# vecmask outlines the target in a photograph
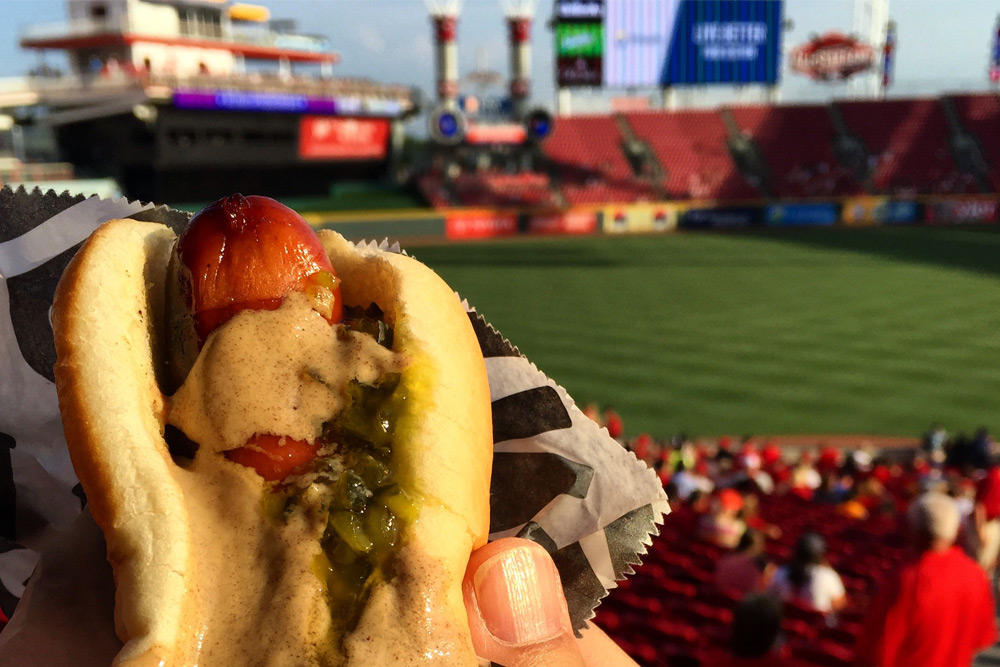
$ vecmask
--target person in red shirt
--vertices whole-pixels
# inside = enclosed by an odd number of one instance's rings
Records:
[[[959,527],[959,514],[954,501],[943,493],[931,492],[918,497],[908,512],[908,522],[915,553],[903,564],[892,571],[874,600],[857,642],[855,662],[860,667],[952,667],[970,665],[976,653],[994,644],[998,638],[994,601],[989,581],[978,564],[954,546]]]
[[[621,417],[612,406],[607,406],[603,414],[603,422],[608,431],[609,435],[616,440],[621,439],[624,435],[624,430],[623,421]]]
[[[1000,467],[993,465],[977,485],[976,496],[973,513],[974,529],[968,537],[977,560],[987,573],[992,574],[996,567],[1000,546]]]
[[[768,562],[764,553],[764,536],[755,530],[749,529],[744,532],[735,551],[722,556],[718,562],[715,575],[715,584],[721,590],[737,594],[741,598],[750,593],[760,591],[767,587],[774,570],[773,565]]]

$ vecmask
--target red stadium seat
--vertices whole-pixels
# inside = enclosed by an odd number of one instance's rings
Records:
[[[848,127],[864,142],[874,164],[873,183],[878,190],[898,194],[939,193],[936,186],[957,171],[948,143],[949,129],[939,101],[935,99],[912,100],[844,101],[836,104]]]
[[[753,139],[767,162],[771,173],[770,185],[774,195],[782,197],[808,197],[858,194],[863,191],[862,184],[840,167],[833,151],[834,140],[836,133],[827,106],[734,106],[728,110],[740,128]]]
[[[667,640],[673,643],[694,646],[700,643],[701,636],[697,628],[686,623],[665,619],[654,619],[645,626],[651,632],[650,641],[656,643]]]
[[[818,635],[817,626],[810,622],[805,620],[790,618],[786,618],[782,620],[781,627],[782,631],[791,638],[796,640],[810,642],[816,639]]]
[[[760,192],[745,180],[730,156],[727,145],[727,131],[717,110],[704,111],[687,110],[671,112],[663,111],[625,113],[625,118],[636,135],[650,146],[667,175],[664,187],[673,198],[696,199],[752,199],[760,197]]]
[[[845,647],[835,643],[822,640],[814,645],[800,645],[793,648],[792,654],[797,659],[819,667],[850,667],[854,661],[853,649]]]
[[[974,135],[979,142],[989,166],[988,178],[994,192],[1000,191],[1000,133],[996,132],[1000,124],[1000,97],[993,93],[976,95],[957,95],[952,97],[952,101],[965,129]]]

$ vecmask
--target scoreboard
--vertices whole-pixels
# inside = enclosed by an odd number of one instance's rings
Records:
[[[643,88],[681,85],[777,83],[779,75],[783,4],[781,0],[557,0],[555,11],[556,78],[560,86],[601,86],[611,88]]]

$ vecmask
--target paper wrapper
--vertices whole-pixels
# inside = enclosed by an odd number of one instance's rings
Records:
[[[48,314],[57,280],[82,241],[105,220],[128,217],[163,223],[179,231],[190,215],[164,206],[127,201],[4,190],[0,190],[0,609],[8,616],[19,608],[0,637],[0,662],[6,665],[107,664],[120,647],[112,627],[113,585],[100,531],[83,507],[82,494],[66,453],[52,373],[55,354]],[[583,628],[602,598],[639,563],[669,506],[656,475],[583,414],[564,390],[546,376],[466,303],[486,361],[492,402],[494,446],[490,539],[518,535],[538,542],[552,554],[560,573],[575,629]]]

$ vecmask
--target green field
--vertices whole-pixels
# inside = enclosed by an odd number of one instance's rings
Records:
[[[434,268],[545,372],[568,389],[577,402],[613,403],[623,416],[628,432],[719,434],[861,433],[917,436],[938,420],[953,432],[969,431],[981,425],[1000,430],[1000,229],[984,228],[896,228],[783,230],[749,233],[683,233],[659,236],[523,240],[413,248],[414,254]]]

